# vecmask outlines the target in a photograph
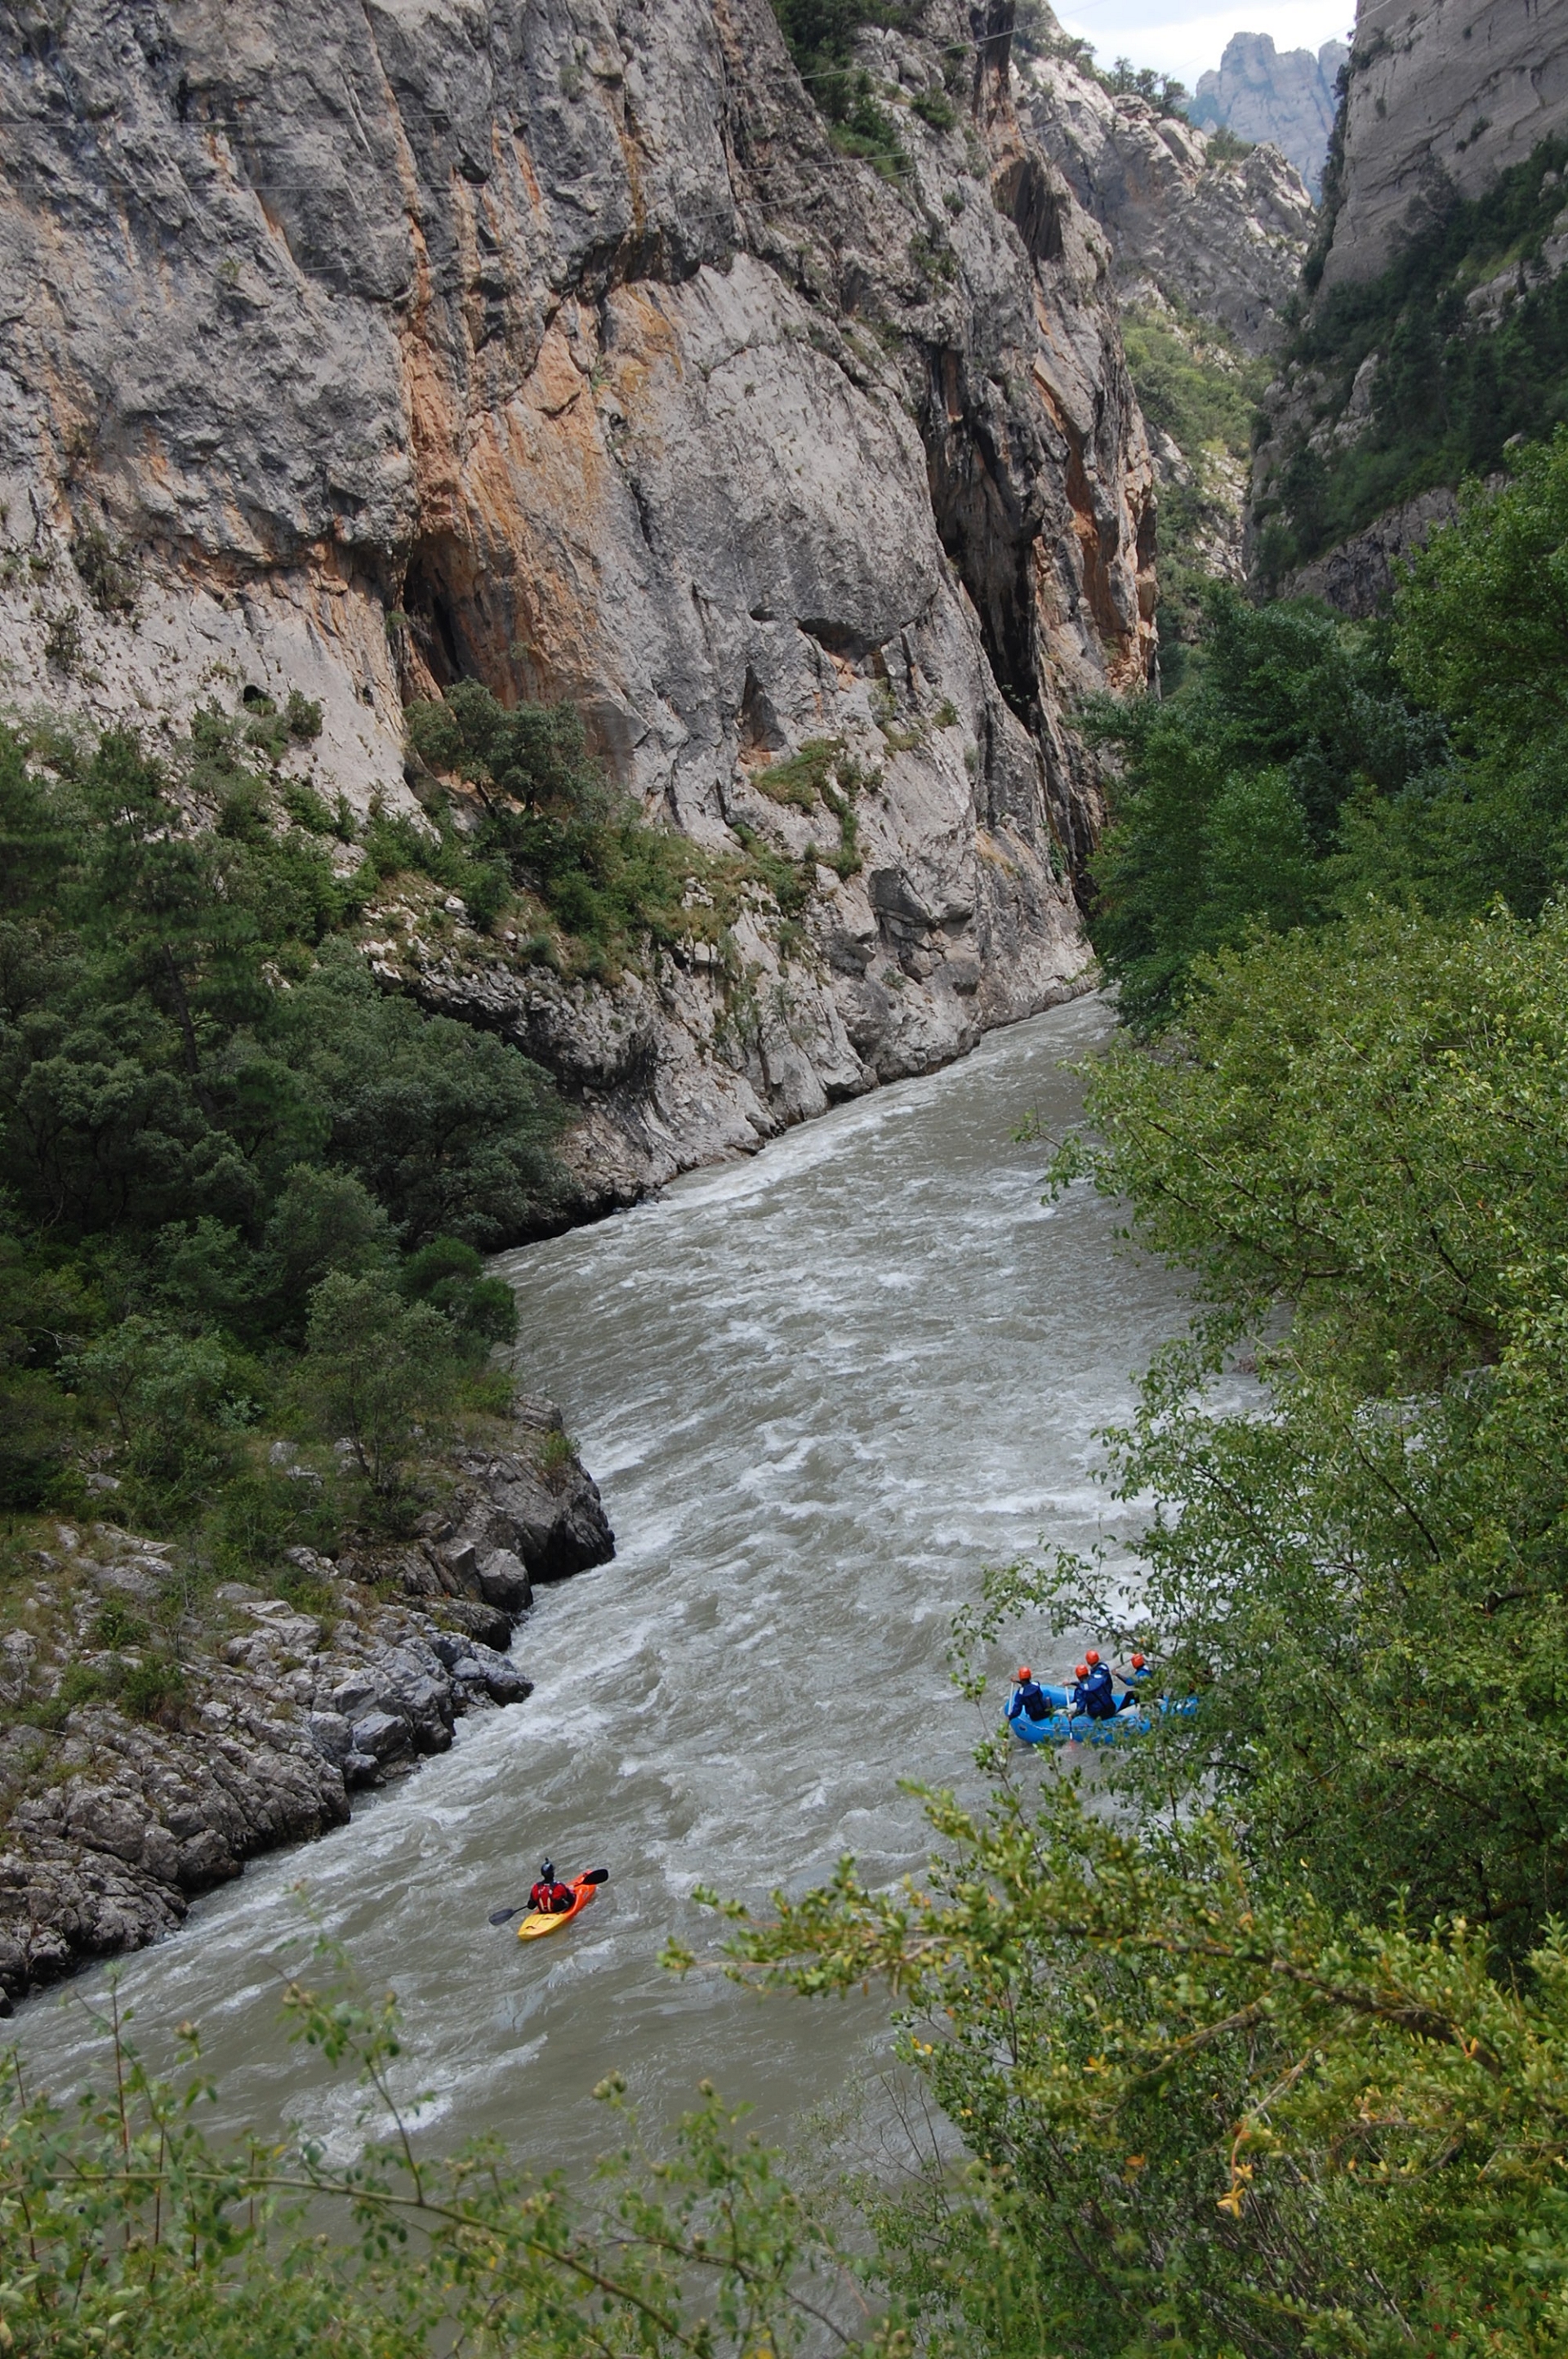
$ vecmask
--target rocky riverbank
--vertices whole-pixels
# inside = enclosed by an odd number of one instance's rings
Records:
[[[532,1685],[510,1652],[514,1625],[533,1603],[533,1587],[609,1560],[615,1542],[600,1501],[549,1403],[524,1399],[494,1448],[465,1447],[449,1463],[449,1495],[398,1541],[350,1535],[336,1556],[295,1549],[272,1595],[263,1575],[201,1592],[198,1570],[176,1549],[106,1522],[53,1525],[23,1561],[30,1582],[0,1643],[0,1795],[6,1821],[0,1857],[0,2003],[4,2006],[91,1960],[144,1947],[178,1927],[194,1896],[239,1873],[247,1857],[314,1836],[349,1819],[351,1795],[412,1771],[425,1756],[449,1748],[459,1717],[525,1701]],[[149,1638],[155,1622],[169,1635],[160,1649]]]

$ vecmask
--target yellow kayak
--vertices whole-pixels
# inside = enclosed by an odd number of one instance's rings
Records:
[[[570,1887],[576,1897],[571,1908],[556,1912],[532,1911],[524,1917],[518,1928],[518,1940],[530,1940],[556,1931],[570,1922],[594,1897],[598,1885],[583,1875],[572,1880]]]

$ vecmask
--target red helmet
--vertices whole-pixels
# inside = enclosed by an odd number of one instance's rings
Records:
[[[1023,1666],[1019,1669],[1016,1676],[1019,1683],[1028,1682],[1032,1678],[1031,1667]]]
[[[1145,1666],[1146,1657],[1141,1652],[1135,1651],[1130,1658],[1132,1665],[1135,1669],[1141,1669]]]
[[[1091,1649],[1087,1652],[1086,1658],[1087,1664],[1091,1668],[1098,1665],[1101,1658],[1098,1650]]]
[[[1078,1663],[1076,1667],[1076,1677],[1081,1680],[1087,1676],[1088,1666],[1087,1661]]]

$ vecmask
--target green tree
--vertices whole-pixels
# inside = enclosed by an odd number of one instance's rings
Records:
[[[61,1370],[101,1411],[117,1444],[122,1463],[141,1484],[137,1501],[145,1512],[156,1498],[163,1508],[184,1502],[225,1454],[214,1420],[229,1383],[229,1360],[224,1349],[211,1339],[178,1334],[138,1313],[132,1315],[68,1356]]]
[[[1207,594],[1199,663],[1190,685],[1163,704],[1144,697],[1092,710],[1091,731],[1119,752],[1124,766],[1112,792],[1112,821],[1092,871],[1097,895],[1091,935],[1128,1019],[1141,1029],[1166,1021],[1183,1002],[1195,960],[1265,926],[1278,931],[1325,920],[1335,911],[1334,877],[1325,860],[1335,845],[1342,806],[1358,784],[1380,797],[1402,792],[1440,756],[1441,732],[1411,707],[1391,673],[1383,634],[1340,624],[1324,610],[1303,603],[1251,609],[1232,591],[1217,587]]]
[[[555,1208],[561,1177],[551,1149],[562,1124],[562,1111],[547,1076],[506,1042],[449,1018],[427,1016],[407,999],[383,996],[359,959],[351,954],[320,965],[277,1014],[278,1027],[297,1043],[298,1059],[330,1113],[329,1158],[357,1177],[395,1223],[406,1246],[449,1234],[487,1249],[525,1234]]]
[[[1250,1855],[1274,1872],[1303,1865],[1336,1908],[1386,1908],[1401,1890],[1420,1920],[1461,1910],[1505,1958],[1523,1956],[1568,1898],[1568,1739],[1558,1637],[1568,1602],[1568,1464],[1560,1372],[1568,1323],[1568,1136],[1559,1081],[1568,1048],[1568,924],[1553,912],[1534,928],[1500,915],[1459,929],[1390,917],[1229,954],[1200,972],[1174,1053],[1154,1060],[1120,1042],[1092,1075],[1087,1106],[1103,1144],[1063,1155],[1058,1180],[1087,1167],[1101,1188],[1133,1203],[1142,1240],[1194,1274],[1204,1308],[1193,1343],[1158,1364],[1115,1461],[1120,1489],[1158,1503],[1140,1546],[1149,1571],[1138,1615],[1118,1611],[1110,1579],[1068,1563],[1046,1585],[1064,1627],[1086,1614],[1163,1658],[1205,1705],[1150,1749],[1151,1775],[1224,1799],[1247,1818]],[[1217,1414],[1208,1384],[1235,1349],[1252,1355],[1269,1387],[1270,1413]]]
[[[449,1397],[454,1373],[454,1339],[451,1324],[427,1304],[406,1303],[381,1276],[354,1277],[338,1270],[322,1280],[311,1293],[304,1358],[298,1378],[301,1396],[325,1439],[348,1440],[358,1473],[373,1492],[387,1499],[398,1492],[417,1438],[416,1428],[438,1421]]]
[[[300,1164],[290,1172],[272,1212],[264,1239],[270,1288],[282,1310],[287,1332],[302,1331],[306,1307],[312,1289],[332,1272],[361,1277],[390,1269],[395,1259],[395,1230],[385,1210],[352,1173]]]

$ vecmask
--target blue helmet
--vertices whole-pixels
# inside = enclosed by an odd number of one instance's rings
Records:
[[[555,1882],[556,1871],[553,1862],[547,1857],[541,1863],[540,1873],[540,1881]]]

